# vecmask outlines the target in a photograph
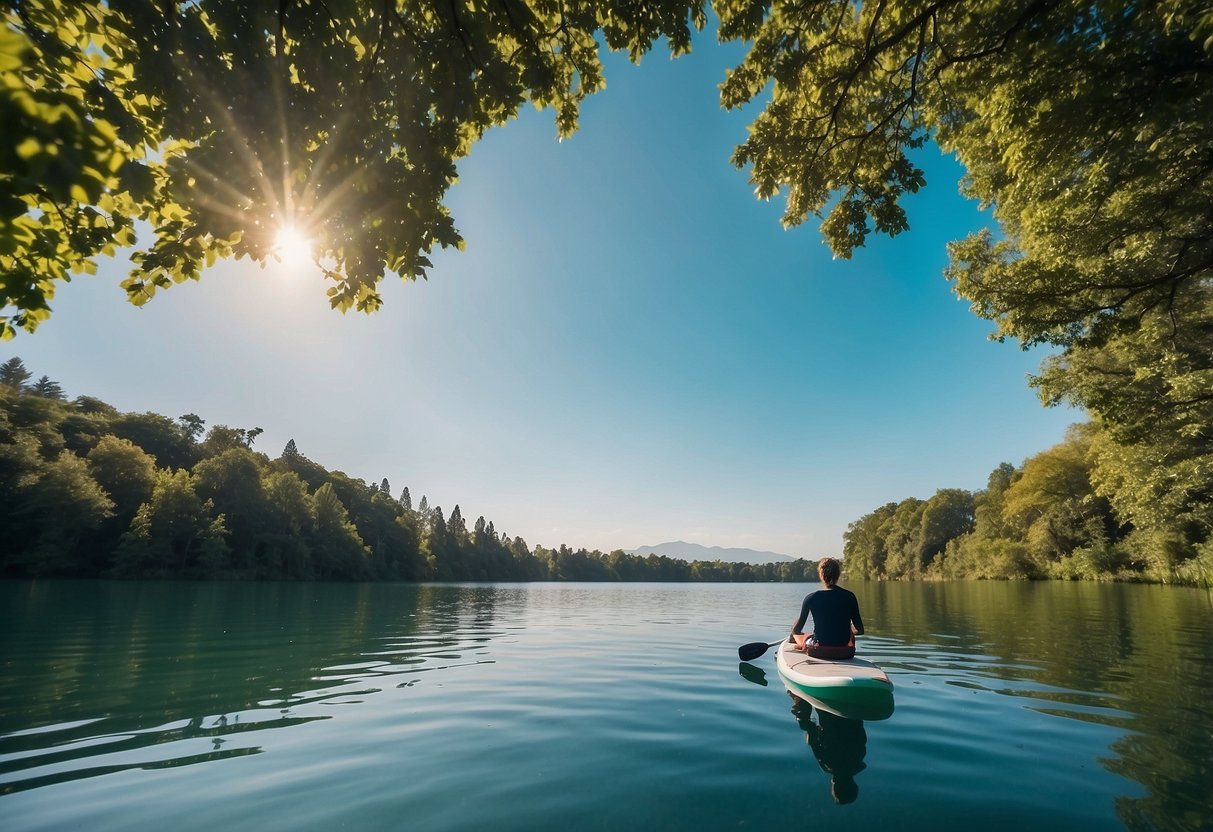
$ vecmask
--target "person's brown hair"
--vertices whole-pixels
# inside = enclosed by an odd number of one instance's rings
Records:
[[[836,559],[827,557],[819,561],[818,566],[818,573],[821,580],[829,586],[836,584],[840,576],[841,570],[840,564]]]

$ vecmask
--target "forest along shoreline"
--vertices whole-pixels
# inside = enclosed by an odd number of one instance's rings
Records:
[[[175,419],[151,412],[124,413],[98,398],[83,395],[69,401],[61,386],[45,376],[35,380],[18,357],[0,365],[0,575],[10,578],[74,577],[256,580],[445,581],[626,581],[804,582],[817,580],[815,560],[799,560],[762,564],[686,561],[664,556],[530,546],[520,537],[500,533],[482,516],[469,527],[458,504],[447,514],[422,496],[415,506],[408,487],[394,497],[387,477],[376,485],[327,469],[303,455],[291,439],[276,459],[253,449],[262,428],[210,427],[192,412]]]
[[[1139,513],[1136,525],[1119,512],[1115,480],[1103,466],[1100,431],[1090,422],[1071,426],[1062,442],[1026,460],[1020,467],[1003,462],[989,474],[987,489],[972,492],[951,488],[942,489],[926,500],[910,497],[898,503],[889,502],[851,523],[844,535],[844,561],[849,576],[873,579],[1085,579],[1148,582],[1208,586],[1213,579],[1213,539],[1202,539],[1202,525],[1194,515],[1178,511],[1152,522]]]
[[[211,426],[192,412],[173,419],[153,412],[127,413],[87,394],[69,400],[61,386],[44,375],[37,379],[16,356],[0,365],[0,575],[6,578],[78,577],[254,580],[816,582],[815,560],[757,564],[681,560],[662,555],[535,546],[497,531],[493,522],[478,516],[470,530],[458,504],[447,514],[422,496],[415,506],[408,487],[394,497],[387,477],[376,485],[329,470],[302,454],[291,439],[276,460],[252,448],[262,429]],[[881,580],[948,579],[1096,579],[1208,585],[1213,574],[1213,541],[1200,542],[1195,523],[1185,528],[1182,515],[1165,528],[1139,527],[1121,518],[1092,464],[1099,433],[1088,423],[1072,427],[1064,441],[1016,466],[1004,462],[991,473],[987,489],[975,492],[945,487],[928,499],[909,498],[882,506],[851,523],[844,535],[843,562],[847,577]]]

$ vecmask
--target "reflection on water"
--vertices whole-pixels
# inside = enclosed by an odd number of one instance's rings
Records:
[[[830,792],[835,804],[850,804],[858,798],[859,787],[854,777],[866,768],[867,734],[862,720],[849,719],[820,708],[816,709],[816,722],[813,718],[815,710],[807,698],[801,698],[789,690],[788,694],[791,701],[791,711],[799,726],[805,733],[805,741],[810,747],[822,771],[830,775]]]
[[[422,586],[389,596],[376,586],[197,586],[186,609],[175,607],[181,588],[167,584],[26,584],[22,622],[6,621],[6,634],[19,630],[23,637],[6,645],[5,666],[19,665],[22,671],[0,680],[0,795],[126,770],[155,770],[260,753],[264,731],[331,719],[335,707],[360,704],[390,685],[407,689],[421,673],[493,662],[482,657],[485,643],[501,634],[491,626],[497,593],[487,588]]]
[[[780,679],[789,694],[803,699],[818,710],[845,719],[857,721],[880,721],[889,719],[895,711],[895,699],[892,689],[871,687],[811,688],[793,684],[780,675]]]
[[[259,745],[224,746],[231,741],[239,742],[239,734],[251,731],[302,724],[322,717],[294,718],[284,715],[274,719],[240,721],[238,715],[230,721],[225,714],[213,719],[193,718],[184,725],[175,724],[115,733],[90,734],[73,740],[71,728],[58,732],[55,725],[37,734],[43,741],[37,744],[14,742],[15,735],[0,738],[0,795],[133,769],[150,770],[180,766],[260,753]],[[166,755],[158,748],[172,743],[172,752]]]
[[[1106,726],[1120,732],[1097,762],[1104,768],[1144,786],[1144,793],[1116,797],[1116,813],[1128,829],[1209,830],[1213,811],[1213,635],[1213,596],[1199,590],[1173,587],[1079,583],[930,583],[908,589],[884,584],[865,584],[864,609],[877,606],[894,626],[902,659],[884,667],[920,679],[942,676],[951,687],[1015,697],[1032,710],[1048,716]]]
[[[808,764],[800,731],[857,828],[934,829],[992,816],[984,830],[1064,828],[1206,830],[1213,815],[1213,616],[1207,594],[1183,588],[1077,584],[853,584],[869,626],[861,650],[895,679],[897,717],[852,713],[830,702],[792,701],[799,732],[789,724],[772,656],[732,669],[737,643],[787,627],[783,612],[799,603],[805,587],[773,585],[262,585],[0,582],[0,812],[5,830],[81,828],[126,830],[326,827],[446,830],[712,830],[803,825],[806,804],[824,804],[826,827],[840,819],[825,788],[788,789],[789,769]]]
[[[894,712],[894,699],[892,690],[817,689],[815,697],[800,687],[794,686],[780,674],[780,678],[791,702],[791,711],[822,771],[830,775],[830,794],[836,804],[848,804],[856,801],[860,789],[854,777],[866,768],[867,736],[864,720],[880,721],[888,719]],[[765,670],[749,662],[739,662],[738,674],[749,683],[764,687],[768,685]]]
[[[748,662],[739,662],[738,667],[739,674],[748,682],[764,687],[768,685],[765,671],[753,664]]]
[[[780,678],[791,702],[791,711],[822,771],[830,775],[830,795],[836,804],[851,804],[858,798],[859,788],[854,776],[866,768],[867,734],[864,725],[865,719],[880,721],[888,719],[894,712],[894,699],[892,691],[878,691],[879,695],[859,699],[831,698],[828,690],[817,691],[821,697],[810,696],[805,690],[793,687],[781,674]],[[764,687],[768,685],[765,670],[750,662],[739,662],[738,674],[748,682]]]

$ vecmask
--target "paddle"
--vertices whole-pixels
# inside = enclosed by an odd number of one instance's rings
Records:
[[[783,643],[782,639],[773,643],[755,642],[746,644],[739,647],[738,652],[739,658],[743,661],[751,661],[760,657],[770,648]]]

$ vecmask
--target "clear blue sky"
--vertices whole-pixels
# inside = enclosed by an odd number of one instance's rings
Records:
[[[578,135],[557,143],[551,114],[527,110],[519,121],[493,131],[460,166],[461,180],[447,199],[468,249],[439,254],[429,282],[384,281],[385,309],[372,317],[330,311],[318,273],[275,265],[220,263],[199,282],[173,287],[140,310],[128,305],[118,284],[128,264],[117,260],[59,290],[52,319],[37,332],[0,345],[0,361],[19,354],[32,372],[58,380],[70,395],[93,394],[124,410],[199,415],[209,424],[265,428],[255,447],[276,457],[291,437],[308,457],[353,476],[392,484],[449,511],[457,502],[469,522],[480,515],[532,545],[624,549],[676,539],[815,557],[839,553],[845,524],[881,504],[950,487],[981,488],[997,463],[1021,461],[1057,442],[1080,413],[1044,409],[1024,381],[1041,356],[985,339],[992,325],[973,316],[941,277],[946,242],[990,221],[957,194],[958,166],[934,151],[923,153],[929,187],[909,203],[912,230],[893,240],[875,238],[850,261],[832,260],[814,222],[790,231],[780,227],[781,201],[755,201],[746,174],[727,163],[749,116],[720,110],[716,86],[740,53],[702,36],[693,55],[673,61],[655,51],[638,68],[613,55],[607,65],[608,89],[586,102]]]

